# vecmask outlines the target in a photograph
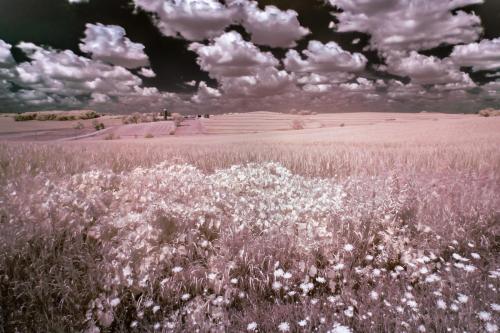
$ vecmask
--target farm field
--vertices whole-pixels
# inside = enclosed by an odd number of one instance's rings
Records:
[[[0,321],[6,332],[64,331],[109,332],[495,332],[500,324],[500,117],[485,118],[474,115],[371,113],[299,115],[259,112],[186,120],[170,135],[172,121],[123,125],[119,118],[104,118],[106,129],[95,136],[92,131],[77,133],[72,122],[12,122],[6,117],[0,119]],[[300,119],[303,129],[292,129],[295,119]],[[104,140],[112,132],[114,140]]]

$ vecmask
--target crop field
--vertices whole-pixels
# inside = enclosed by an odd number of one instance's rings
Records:
[[[497,332],[500,324],[500,123],[495,119],[451,119],[426,120],[420,128],[409,120],[405,123],[380,121],[381,125],[365,125],[280,132],[237,135],[221,134],[155,138],[53,142],[0,142],[0,326],[6,332],[335,332]],[[217,118],[210,120],[228,133],[230,115],[225,123]]]

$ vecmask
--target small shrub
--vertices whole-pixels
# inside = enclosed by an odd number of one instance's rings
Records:
[[[84,124],[82,122],[78,122],[74,127],[74,129],[80,130],[84,128]]]
[[[487,109],[480,110],[478,114],[481,116],[486,117],[491,117],[500,116],[500,110],[496,110],[491,108],[487,108]]]
[[[345,123],[342,123],[338,126],[342,127],[345,127]]]
[[[99,122],[95,120],[94,120],[92,124],[93,124],[93,125],[97,132],[98,131],[104,129],[105,129],[105,125],[101,122]]]
[[[154,138],[154,135],[150,133],[148,133],[143,137],[146,138]]]
[[[57,120],[55,119],[59,117],[57,117],[56,114],[50,113],[41,113],[36,115],[36,120],[42,121]]]
[[[292,129],[297,130],[305,129],[304,128],[305,124],[303,120],[297,119],[296,119],[292,121]]]
[[[173,113],[172,116],[172,118],[176,126],[180,126],[180,125],[184,119],[184,118],[181,114],[177,113]]]
[[[99,114],[97,112],[93,111],[89,111],[87,112],[80,117],[80,119],[84,120],[85,119],[91,119],[98,118],[99,116]]]

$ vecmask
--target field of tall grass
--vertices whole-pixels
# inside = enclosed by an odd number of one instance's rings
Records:
[[[169,145],[162,141],[106,142],[43,144],[0,143],[0,326],[6,332],[326,332],[497,332],[500,321],[500,151],[496,142],[424,144],[410,143],[271,143],[245,144],[180,143]]]

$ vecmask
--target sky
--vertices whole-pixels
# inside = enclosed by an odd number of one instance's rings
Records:
[[[0,112],[16,112],[42,110],[90,109],[108,113],[159,112],[165,107],[174,112],[195,113],[308,110],[320,112],[379,111],[420,112],[429,111],[472,113],[487,107],[500,108],[500,1],[495,0],[146,0],[0,0]]]

